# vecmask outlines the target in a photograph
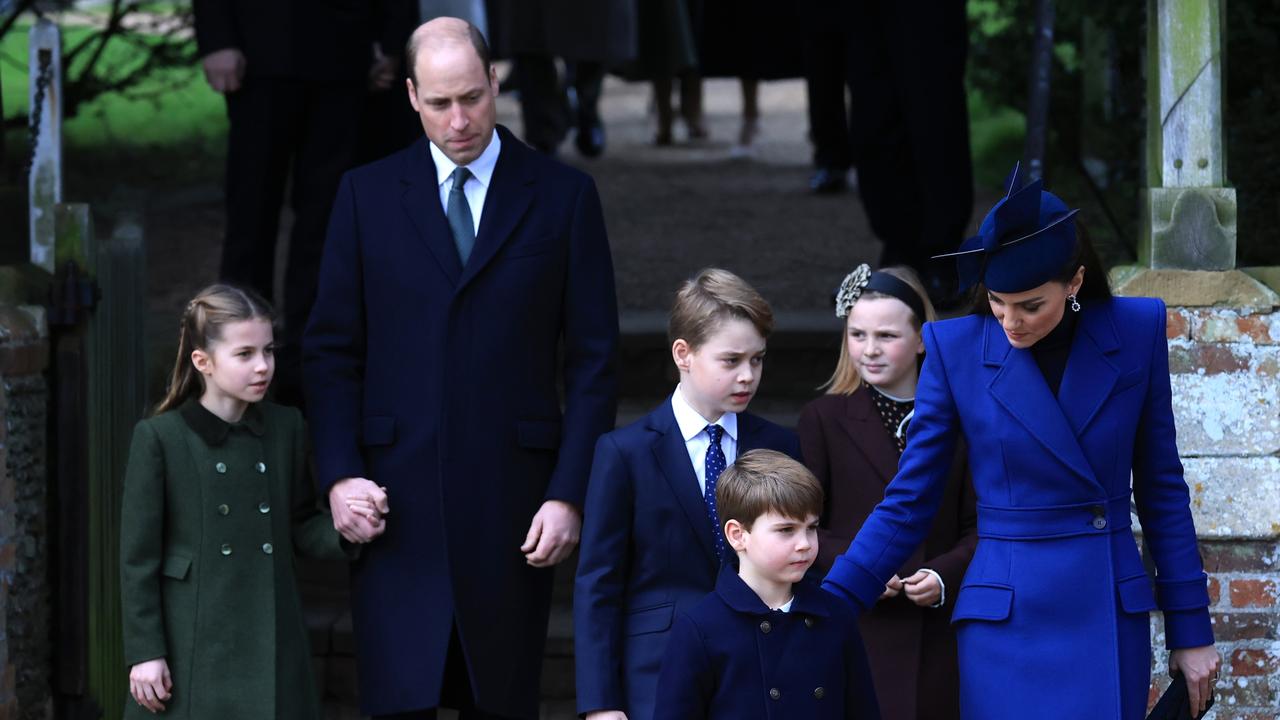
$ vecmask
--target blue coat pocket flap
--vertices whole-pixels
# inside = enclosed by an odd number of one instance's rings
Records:
[[[189,571],[191,564],[191,558],[179,555],[169,555],[164,558],[160,573],[165,577],[178,580],[185,579]]]
[[[661,632],[669,629],[672,623],[674,610],[674,604],[665,604],[659,606],[641,609],[628,613],[625,620],[625,631],[627,636],[632,636],[649,633]]]
[[[521,447],[533,449],[547,449],[554,450],[559,449],[561,433],[561,422],[554,420],[523,420],[517,422],[517,442]]]
[[[1157,608],[1154,593],[1150,580],[1146,574],[1142,574],[1118,580],[1117,588],[1123,610],[1128,613],[1134,613],[1149,612]]]
[[[1006,585],[984,584],[975,584],[961,587],[952,616],[953,623],[965,620],[1001,621],[1006,619],[1010,616],[1013,594],[1013,587]]]
[[[368,446],[389,445],[395,441],[395,418],[388,416],[370,416],[363,418],[361,440],[362,444]]]

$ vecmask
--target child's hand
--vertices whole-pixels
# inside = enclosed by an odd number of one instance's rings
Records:
[[[386,531],[383,519],[371,520],[347,507],[349,499],[371,501],[380,514],[386,514],[389,510],[385,489],[364,478],[345,478],[335,483],[330,489],[328,498],[335,529],[350,543],[368,543]]]
[[[378,524],[389,511],[389,506],[385,493],[385,486],[381,497],[377,498],[367,493],[363,495],[347,497],[346,502],[348,507],[352,512],[365,518],[374,524]]]
[[[879,599],[884,600],[898,596],[903,588],[903,582],[896,573],[889,580],[886,584],[885,589]]]
[[[596,711],[587,713],[584,717],[584,720],[627,720],[626,713],[619,711]]]
[[[137,703],[153,713],[165,711],[164,702],[171,698],[172,682],[170,672],[165,658],[158,658],[134,665],[130,671],[130,692]]]
[[[941,599],[942,593],[941,583],[936,575],[922,569],[902,581],[908,598],[915,604],[922,607],[931,607],[938,604]]]

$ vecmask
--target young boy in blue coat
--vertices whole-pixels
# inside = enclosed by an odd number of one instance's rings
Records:
[[[740,277],[720,269],[706,269],[684,284],[677,294],[667,329],[680,382],[668,400],[640,420],[601,437],[597,444],[586,498],[574,603],[578,711],[589,720],[650,720],[653,715],[657,677],[675,612],[689,608],[714,588],[718,567],[733,552],[725,545],[715,503],[718,478],[727,465],[751,448],[769,448],[800,457],[795,433],[744,412],[760,381],[767,338],[774,324],[770,305]]]
[[[722,567],[714,592],[676,619],[659,678],[655,720],[779,720],[862,720],[880,717],[868,664],[854,612],[847,604],[802,579],[818,554],[817,526],[824,500],[821,484],[804,466],[779,453],[759,449],[745,454],[719,478],[717,500],[727,541],[737,555],[739,568]]]

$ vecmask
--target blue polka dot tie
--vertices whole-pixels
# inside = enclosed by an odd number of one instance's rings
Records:
[[[710,439],[710,445],[707,452],[705,462],[705,489],[704,498],[709,518],[712,526],[714,543],[718,559],[723,563],[725,555],[725,545],[723,532],[721,528],[716,502],[716,489],[718,478],[726,467],[726,458],[721,445],[721,438],[724,431],[719,425],[712,424],[705,427]]]

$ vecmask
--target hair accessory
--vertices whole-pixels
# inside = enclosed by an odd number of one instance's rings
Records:
[[[956,257],[961,288],[968,288],[980,282],[995,292],[1021,292],[1032,289],[1056,277],[1070,260],[1076,248],[1075,224],[1070,221],[1080,210],[1070,208],[1054,194],[1044,190],[1040,178],[1021,188],[1020,164],[1016,164],[1006,181],[1006,194],[986,215],[977,235],[966,240],[957,252],[938,255],[933,259]]]
[[[927,318],[923,302],[918,293],[912,286],[895,276],[885,272],[873,272],[867,264],[861,264],[845,278],[836,294],[836,317],[846,319],[857,300],[866,292],[875,292],[895,298],[907,305],[921,323],[925,322]]]
[[[871,277],[872,273],[869,265],[864,263],[857,267],[844,278],[836,294],[836,317],[841,318],[847,317],[853,305],[861,295]]]

